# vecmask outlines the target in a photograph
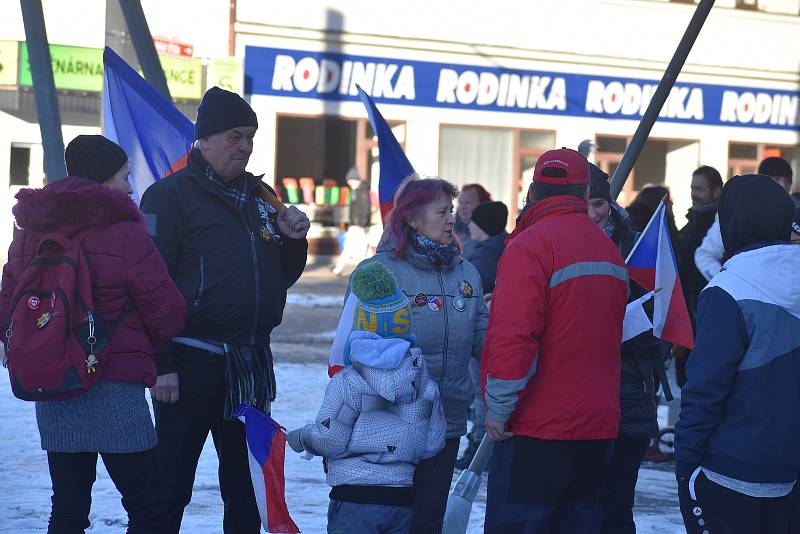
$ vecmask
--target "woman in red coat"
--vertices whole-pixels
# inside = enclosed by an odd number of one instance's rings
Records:
[[[9,323],[10,302],[23,269],[36,252],[42,234],[57,232],[69,238],[91,226],[83,242],[88,259],[95,310],[109,323],[119,319],[119,326],[110,337],[110,346],[99,382],[80,396],[60,401],[36,401],[36,412],[42,447],[47,453],[53,491],[49,533],[83,532],[87,527],[98,452],[119,492],[129,518],[129,533],[158,532],[166,524],[167,510],[160,484],[154,449],[156,438],[144,390],[156,382],[154,346],[166,342],[184,326],[188,304],[169,277],[165,265],[149,235],[137,207],[130,198],[127,154],[118,146],[102,136],[78,136],[66,149],[65,159],[69,176],[39,189],[24,189],[17,196],[18,202],[13,211],[20,230],[11,245],[0,292],[0,331],[5,331]]]

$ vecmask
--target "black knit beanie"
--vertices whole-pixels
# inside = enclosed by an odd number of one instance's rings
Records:
[[[215,86],[208,90],[203,97],[197,112],[197,117],[195,125],[195,139],[199,139],[237,127],[246,126],[259,127],[256,114],[248,103],[237,94]]]
[[[492,201],[479,204],[474,210],[471,219],[478,227],[491,237],[503,232],[506,226],[508,217],[508,210],[504,203],[497,201]]]
[[[121,169],[128,160],[128,156],[120,146],[101,135],[79,135],[68,144],[65,151],[65,162],[68,175],[88,179],[101,184],[105,182]]]
[[[786,177],[791,183],[793,178],[793,171],[788,161],[780,157],[768,157],[761,161],[758,168],[757,174],[773,177]]]
[[[589,162],[590,172],[590,198],[602,198],[610,202],[612,201],[610,191],[609,175],[597,166]]]

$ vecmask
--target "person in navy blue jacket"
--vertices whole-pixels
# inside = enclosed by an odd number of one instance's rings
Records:
[[[701,294],[698,305],[696,342],[687,364],[687,383],[682,392],[681,416],[675,428],[676,473],[682,514],[688,532],[788,533],[792,491],[800,468],[800,386],[800,247],[789,243],[794,205],[788,194],[767,175],[747,175],[734,177],[724,187],[719,204],[719,219],[723,243],[729,260]]]

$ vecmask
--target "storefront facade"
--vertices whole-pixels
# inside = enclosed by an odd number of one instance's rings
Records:
[[[511,208],[511,219],[522,202],[537,156],[547,149],[563,146],[576,148],[583,139],[593,139],[598,148],[591,158],[604,169],[613,173],[692,12],[694,6],[638,0],[590,3],[597,24],[615,24],[623,13],[627,24],[640,29],[645,24],[673,24],[662,41],[635,46],[635,34],[630,36],[623,53],[603,54],[614,43],[597,44],[599,34],[581,34],[579,27],[558,52],[547,51],[545,39],[530,35],[530,47],[519,46],[519,36],[463,13],[455,13],[443,32],[428,34],[412,14],[430,11],[421,1],[372,29],[362,10],[341,8],[332,2],[305,2],[327,10],[327,15],[289,17],[285,14],[263,18],[248,2],[240,2],[237,29],[237,55],[244,55],[245,92],[260,117],[254,165],[274,174],[277,187],[287,179],[312,178],[316,186],[335,183],[343,187],[345,174],[353,166],[375,186],[378,171],[375,142],[356,92],[357,84],[373,97],[403,145],[413,166],[420,174],[441,176],[461,185],[477,181]],[[626,205],[647,182],[670,186],[679,222],[690,205],[690,173],[701,164],[716,166],[724,177],[754,171],[760,158],[777,154],[790,160],[799,175],[798,118],[797,50],[790,50],[790,32],[800,30],[799,18],[715,8],[649,139],[619,201]],[[739,40],[736,48],[722,50],[713,40],[746,24],[754,34],[771,34],[773,46],[786,36],[781,59],[771,66],[746,49],[754,43]],[[513,7],[523,17],[540,13],[541,5],[523,7],[511,2],[499,2],[498,11]],[[547,3],[549,19],[571,16],[569,3]],[[453,38],[472,34],[481,45]]]

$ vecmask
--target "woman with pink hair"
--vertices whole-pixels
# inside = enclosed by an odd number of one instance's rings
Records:
[[[412,303],[412,330],[416,344],[424,354],[430,374],[439,387],[447,423],[444,449],[434,457],[423,461],[416,467],[412,496],[413,515],[411,532],[440,532],[458,450],[460,436],[466,434],[467,410],[473,388],[468,371],[469,358],[480,358],[488,317],[480,277],[475,267],[461,257],[459,242],[454,233],[455,221],[453,203],[459,192],[454,185],[440,178],[408,178],[398,189],[378,254],[362,263],[379,262],[395,275],[401,289]]]

